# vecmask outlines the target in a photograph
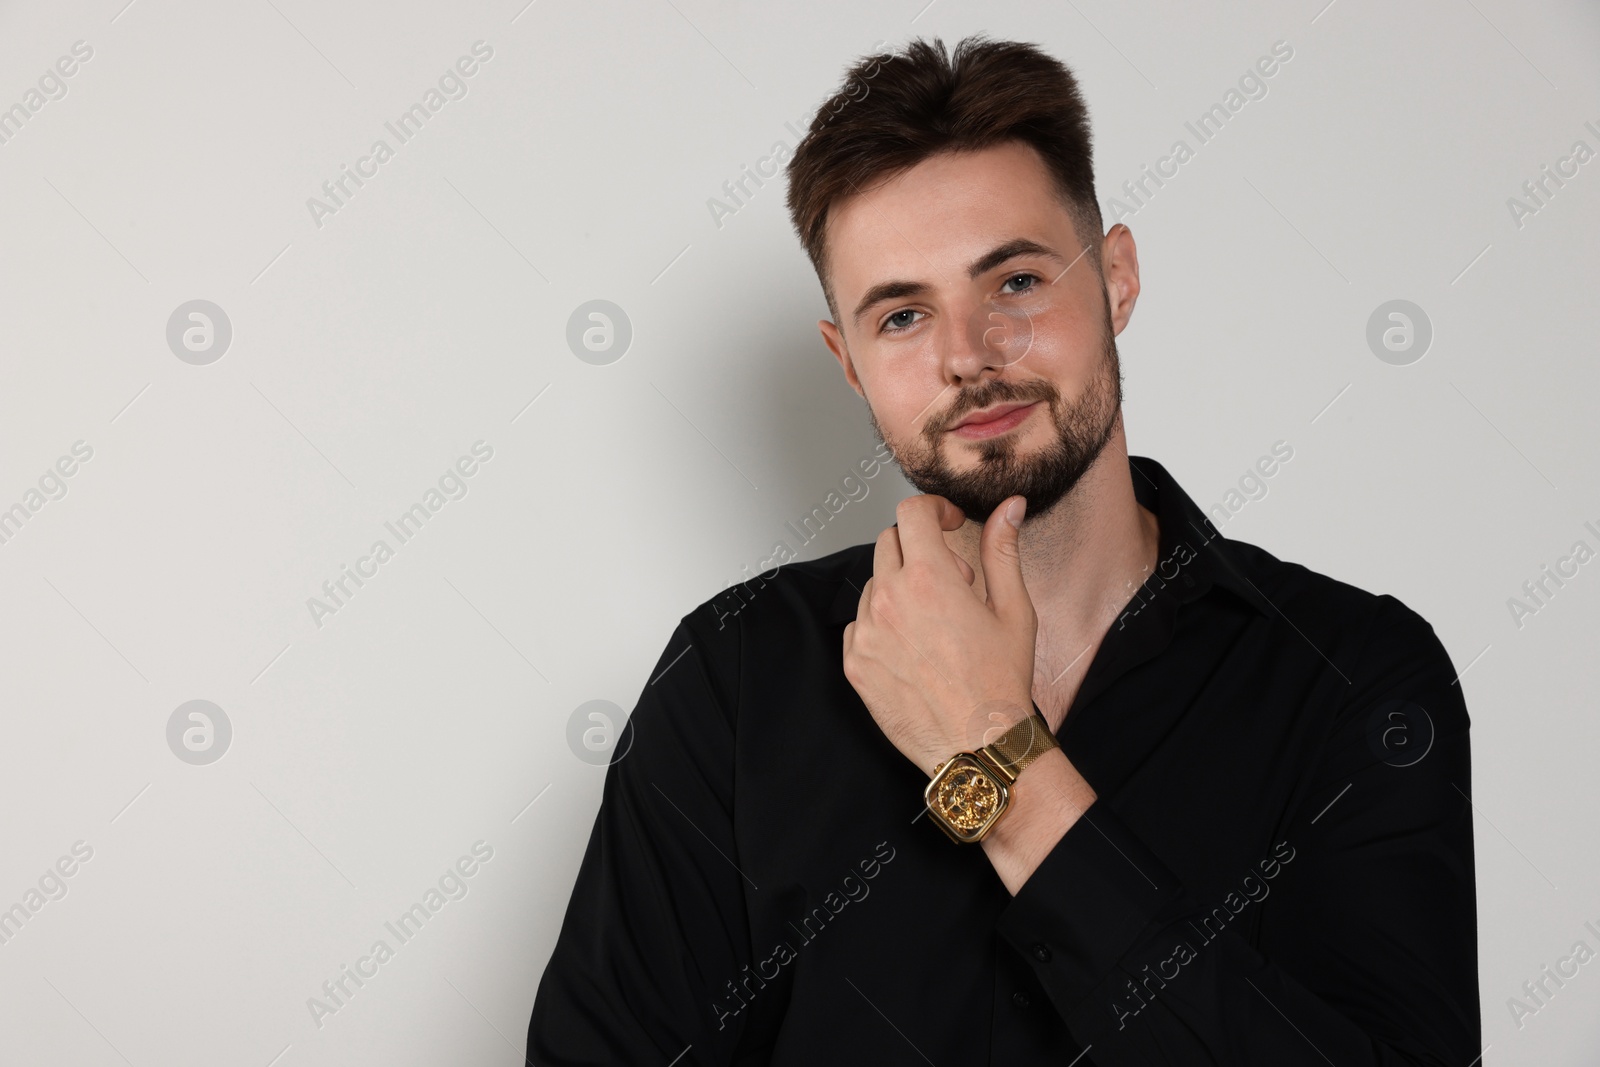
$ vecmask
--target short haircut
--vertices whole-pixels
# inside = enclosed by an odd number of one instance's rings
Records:
[[[990,40],[976,34],[960,41],[949,55],[942,40],[912,40],[903,51],[865,57],[848,70],[841,88],[820,107],[788,165],[787,204],[792,224],[817,273],[836,323],[839,314],[826,266],[825,238],[830,209],[841,201],[938,153],[978,150],[1014,140],[1035,148],[1053,177],[1063,203],[1097,273],[1101,269],[1099,242],[1104,227],[1095,192],[1089,117],[1075,78],[1066,66],[1030,43]]]

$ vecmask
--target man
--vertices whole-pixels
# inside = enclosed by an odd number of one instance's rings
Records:
[[[1070,72],[1030,45],[967,39],[950,56],[940,41],[862,62],[819,113],[789,164],[789,210],[829,302],[821,333],[894,458],[917,489],[876,542],[768,572],[702,605],[682,619],[631,717],[632,746],[609,766],[601,809],[530,1021],[529,1060],[543,1067],[583,1064],[1446,1064],[1465,1067],[1480,1056],[1468,716],[1449,658],[1427,622],[1391,596],[1366,593],[1221,535],[1159,463],[1126,454],[1116,342],[1141,291],[1135,245],[1127,226],[1100,232],[1086,112]]]

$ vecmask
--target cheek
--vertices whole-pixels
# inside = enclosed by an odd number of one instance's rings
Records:
[[[928,331],[916,337],[873,346],[856,365],[857,374],[872,405],[873,414],[886,434],[898,441],[906,441],[933,415],[949,403],[949,396],[940,396],[946,385],[937,346]]]
[[[1031,372],[1050,378],[1068,389],[1090,382],[1103,360],[1103,331],[1098,320],[1060,306],[1049,306],[1030,314],[1032,332],[1025,364]]]
[[[901,379],[885,382],[880,394],[868,394],[875,396],[874,413],[882,431],[898,446],[921,444],[922,430],[929,420],[949,404],[949,397],[940,397],[941,382],[937,380],[926,381],[919,375],[916,381]]]

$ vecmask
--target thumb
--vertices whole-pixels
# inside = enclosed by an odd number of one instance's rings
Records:
[[[996,613],[1004,617],[1012,617],[1032,609],[1022,576],[1019,546],[1020,524],[1026,511],[1026,497],[1013,496],[1000,504],[985,523],[980,540],[980,559],[983,567],[987,600]]]

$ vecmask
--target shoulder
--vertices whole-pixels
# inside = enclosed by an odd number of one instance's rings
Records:
[[[733,630],[751,631],[774,627],[825,628],[836,619],[847,598],[859,598],[861,586],[871,575],[874,543],[868,542],[848,547],[813,560],[784,563],[729,586],[696,606],[684,619],[695,633],[707,639],[719,639]]]
[[[1257,545],[1220,537],[1215,543],[1219,555],[1263,595],[1268,616],[1285,627],[1284,640],[1310,646],[1327,658],[1345,683],[1347,709],[1370,706],[1406,694],[1428,694],[1434,703],[1448,708],[1446,714],[1466,725],[1466,714],[1453,661],[1429,620],[1396,595],[1370,591],[1297,563],[1281,560]]]
[[[1388,604],[1400,604],[1393,596],[1373,592],[1295,562],[1282,560],[1264,548],[1248,542],[1219,537],[1212,543],[1221,568],[1230,568],[1266,602],[1268,614],[1283,616],[1299,625],[1303,620],[1313,626],[1365,629]],[[1228,584],[1226,576],[1219,574],[1219,581]]]
[[[726,725],[731,733],[737,726],[745,665],[752,663],[795,663],[808,655],[824,656],[830,648],[837,654],[837,634],[830,638],[826,632],[846,603],[852,611],[858,592],[844,593],[870,576],[874,544],[865,542],[814,560],[782,564],[727,588],[699,603],[680,618],[653,668],[633,717],[642,732],[683,733],[691,723]]]
[[[739,658],[776,648],[789,649],[789,658],[800,655],[834,626],[841,626],[852,618],[864,582],[871,576],[875,542],[868,542],[848,547],[813,560],[783,563],[729,586],[698,604],[681,619],[678,632],[699,650],[703,659],[733,669]]]

